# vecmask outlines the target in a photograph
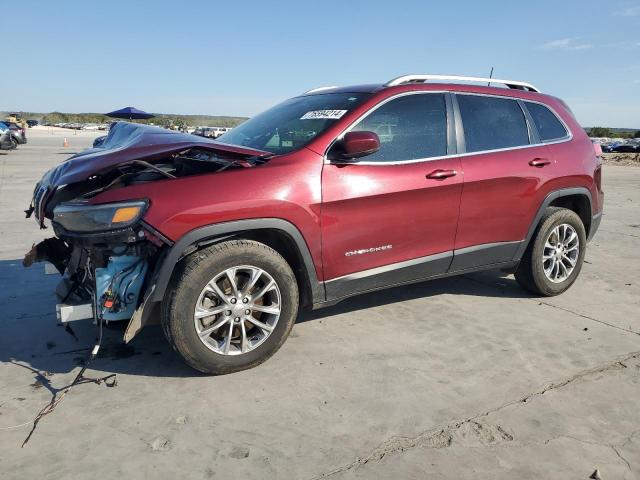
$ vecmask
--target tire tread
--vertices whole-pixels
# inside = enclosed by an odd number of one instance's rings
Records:
[[[574,211],[559,207],[549,207],[545,211],[526,249],[515,273],[516,280],[523,288],[536,295],[545,296],[554,296],[560,294],[570,287],[578,276],[582,266],[586,244],[586,238],[585,229],[581,219]],[[546,278],[543,272],[536,268],[535,261],[536,254],[534,252],[539,246],[540,242],[545,242],[549,230],[555,223],[568,223],[574,226],[580,238],[580,251],[577,265],[566,283],[554,284]]]
[[[295,322],[299,300],[298,288],[293,272],[283,256],[269,246],[253,240],[235,239],[211,245],[193,253],[178,264],[170,282],[167,295],[162,303],[161,323],[163,332],[168,341],[176,352],[180,354],[191,367],[204,373],[213,374],[225,374],[254,367],[270,358],[282,345],[288,336]],[[281,293],[284,297],[282,289],[287,288],[291,298],[291,304],[295,306],[293,319],[289,319],[286,329],[274,346],[262,356],[240,366],[235,365],[213,364],[204,365],[184,331],[185,325],[176,320],[179,316],[179,309],[184,308],[183,302],[179,295],[182,289],[197,282],[195,277],[200,274],[202,269],[214,264],[230,256],[247,253],[254,256],[262,255],[284,268],[290,280],[287,285],[280,285]],[[288,320],[281,317],[279,322]]]

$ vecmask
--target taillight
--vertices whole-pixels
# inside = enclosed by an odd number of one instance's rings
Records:
[[[598,157],[602,156],[603,152],[600,143],[595,143],[594,141],[593,145],[596,156]]]
[[[594,180],[598,191],[602,193],[602,166],[600,165],[599,164],[594,173]]]

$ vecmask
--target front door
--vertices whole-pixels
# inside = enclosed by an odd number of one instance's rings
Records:
[[[451,261],[457,225],[462,185],[462,175],[459,158],[446,158],[451,136],[448,128],[446,95],[441,93],[414,93],[393,98],[381,104],[353,127],[351,131],[373,131],[379,135],[381,146],[380,150],[353,163],[332,162],[325,165],[322,174],[322,232],[324,273],[328,300],[389,285],[403,283],[443,273],[447,270]]]

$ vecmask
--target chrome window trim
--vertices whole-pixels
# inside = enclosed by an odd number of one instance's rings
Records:
[[[480,152],[475,152],[454,154],[436,157],[428,157],[419,159],[402,161],[378,162],[349,162],[350,165],[399,165],[416,163],[433,161],[464,157],[475,155],[488,154],[535,147],[542,147],[549,144],[538,143],[540,144],[535,144],[491,150],[488,150]],[[329,163],[340,164],[339,162],[333,162],[329,161]],[[561,143],[560,141],[555,143]]]
[[[531,100],[526,100],[516,97],[503,95],[468,92],[461,92],[445,90],[430,90],[426,91],[417,91],[403,92],[389,97],[371,108],[346,127],[328,146],[323,157],[323,164],[375,165],[390,166],[425,162],[477,155],[489,154],[527,148],[536,148],[544,146],[568,142],[573,139],[573,133],[564,121],[553,108],[542,102]],[[383,162],[368,162],[364,161],[348,162],[331,161],[327,158],[328,153],[336,142],[341,140],[344,136],[348,132],[363,119],[383,105],[390,101],[404,96],[420,94],[446,94],[449,93],[456,95],[471,95],[492,97],[510,99],[508,100],[536,103],[541,105],[549,109],[563,125],[568,133],[567,136],[560,139],[519,146],[488,150],[450,154],[444,156],[430,157],[408,160],[402,160]]]

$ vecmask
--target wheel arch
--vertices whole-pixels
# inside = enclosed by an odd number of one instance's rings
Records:
[[[588,239],[592,221],[592,199],[591,192],[585,187],[573,187],[550,192],[541,203],[530,226],[525,239],[516,253],[513,260],[520,260],[531,240],[535,232],[546,209],[551,206],[566,208],[575,212],[580,217],[584,224],[587,237]]]
[[[588,238],[592,220],[591,201],[591,197],[583,193],[576,193],[574,194],[560,196],[552,200],[548,206],[549,207],[559,207],[574,211],[581,219],[585,228],[586,234]]]
[[[227,222],[200,227],[189,232],[182,237],[170,248],[155,275],[155,287],[152,294],[151,301],[161,303],[176,266],[183,258],[209,245],[233,238],[240,238],[258,241],[267,245],[280,253],[291,266],[299,285],[301,302],[304,307],[325,301],[324,285],[318,279],[314,263],[305,239],[297,228],[286,220],[275,218],[262,218]]]

